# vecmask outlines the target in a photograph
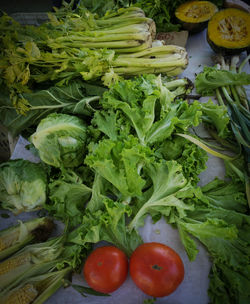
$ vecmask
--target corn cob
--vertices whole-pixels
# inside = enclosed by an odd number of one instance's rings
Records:
[[[61,253],[63,249],[63,237],[58,237],[48,241],[44,243],[33,244],[25,247],[14,255],[10,257],[6,260],[0,263],[0,290],[8,290],[14,287],[24,279],[37,272],[43,273],[54,267],[54,261],[58,258]]]
[[[4,298],[4,302],[3,303],[0,299],[0,303],[11,304],[28,304],[32,303],[35,298],[37,297],[38,293],[38,292],[32,284],[27,284],[22,287],[18,289],[13,290],[8,296]]]
[[[38,218],[30,220],[26,222],[19,222],[19,224],[6,229],[0,231],[0,260],[1,260],[9,256],[27,244],[33,241],[45,241],[48,237],[52,230],[54,225],[52,220],[46,217]]]
[[[31,262],[31,256],[29,253],[25,253],[21,255],[19,255],[10,259],[8,259],[4,261],[0,264],[0,277],[16,269],[21,266],[28,264]]]
[[[6,290],[0,293],[0,304],[31,304],[29,303],[37,304],[41,304],[45,302],[50,296],[64,284],[64,278],[68,277],[72,271],[71,267],[68,267],[61,270],[49,272],[45,274],[33,276],[25,280],[12,289],[10,290]],[[58,261],[54,261],[55,264]]]

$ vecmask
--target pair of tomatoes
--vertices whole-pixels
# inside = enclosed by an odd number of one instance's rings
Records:
[[[149,243],[145,243],[136,248],[131,257],[129,264],[126,255],[119,249],[113,246],[106,246],[97,248],[90,254],[85,263],[83,271],[86,281],[90,287],[97,291],[105,293],[109,293],[114,291],[120,287],[126,279],[128,272],[128,268],[133,281],[142,291],[148,295],[155,297],[163,297],[169,295],[177,288],[184,278],[184,268],[183,263],[179,255],[172,248],[160,243],[153,242]]]

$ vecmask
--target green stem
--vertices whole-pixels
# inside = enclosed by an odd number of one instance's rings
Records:
[[[230,86],[232,94],[237,105],[239,106],[241,103],[239,97],[235,88],[235,86]]]
[[[131,54],[127,54],[121,55],[121,58],[131,57],[135,58],[149,56],[153,55],[156,56],[163,53],[163,54],[182,53],[184,52],[184,49],[180,47],[172,45],[166,45],[164,46],[153,47],[140,51],[141,52],[136,52]]]
[[[128,67],[132,66],[136,67],[153,68],[159,68],[184,66],[186,63],[185,58],[180,57],[173,55],[171,60],[148,59],[142,58],[137,58],[123,59],[118,57],[113,63],[114,68],[115,67]]]
[[[52,42],[52,43],[48,45],[53,49],[63,49],[64,47],[83,48],[109,48],[123,48],[123,52],[125,52],[126,48],[137,47],[141,46],[146,40],[127,40],[125,41],[112,41],[106,42],[108,41],[100,42],[80,42],[76,41],[72,42],[64,42],[63,44],[59,44]]]
[[[247,173],[245,171],[245,184],[246,188],[245,192],[246,190],[246,195],[248,203],[249,209],[250,207],[250,179]]]
[[[238,153],[238,148],[234,145],[236,144],[230,144],[229,142],[222,138],[218,136],[218,135],[215,131],[208,127],[205,129],[208,129],[209,134],[218,142],[224,147],[229,149],[233,151],[234,153]]]
[[[204,150],[208,153],[209,153],[217,157],[221,158],[225,160],[231,161],[235,159],[235,157],[231,157],[227,155],[223,154],[211,149],[206,145],[199,140],[192,136],[185,134],[176,133],[176,135],[183,137],[188,140],[195,144]]]
[[[247,62],[250,58],[250,53],[242,62],[239,67],[238,72],[239,73],[241,73],[243,68]]]
[[[146,41],[150,35],[149,32],[143,31],[145,32],[130,33],[126,33],[106,34],[94,37],[89,36],[85,35],[70,35],[63,37],[59,37],[54,41],[57,42],[64,43],[83,42],[83,43],[88,42],[92,42],[96,43],[101,42],[106,42],[130,40],[139,40]]]
[[[220,93],[219,88],[216,88],[216,95],[218,102],[221,106],[224,106],[225,105],[222,97]]]
[[[63,286],[63,279],[72,271],[71,267],[69,267],[65,269],[59,272],[58,271],[58,276],[54,281],[52,276],[52,281],[51,283],[44,292],[43,292],[34,300],[33,304],[42,304],[51,296],[61,287]],[[50,274],[53,276],[53,273]]]
[[[249,111],[249,102],[247,98],[247,96],[245,90],[243,86],[235,86],[235,88],[237,92],[240,99],[242,105]]]
[[[225,87],[221,87],[223,93],[226,99],[229,103],[230,104],[234,104],[234,101],[229,94],[227,88]]]

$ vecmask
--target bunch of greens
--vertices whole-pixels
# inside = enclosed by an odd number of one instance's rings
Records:
[[[207,249],[212,259],[212,267],[210,273],[210,283],[208,293],[212,303],[249,303],[250,295],[249,289],[250,285],[249,263],[250,245],[249,241],[250,231],[250,218],[247,214],[247,202],[244,193],[244,185],[241,183],[227,182],[217,179],[213,181],[201,188],[202,194],[196,202],[196,208],[188,212],[187,217],[178,221],[178,227],[181,239],[189,256],[190,260],[194,260],[197,253],[197,248],[192,236],[198,239]]]
[[[102,17],[98,17],[85,9],[82,5],[78,5],[76,9],[72,10],[73,1],[69,4],[64,2],[64,6],[53,13],[48,13],[49,20],[41,25],[36,27],[28,25],[23,27],[6,14],[0,17],[0,27],[1,31],[0,40],[0,74],[2,87],[7,87],[7,94],[3,94],[4,106],[8,109],[10,105],[6,105],[6,95],[10,97],[11,102],[18,112],[25,115],[30,109],[35,110],[41,108],[39,103],[36,108],[29,102],[31,93],[35,90],[47,89],[54,85],[63,86],[78,78],[88,81],[102,80],[106,87],[121,76],[127,76],[145,73],[165,73],[171,75],[178,75],[186,68],[188,61],[185,49],[177,46],[165,46],[152,48],[152,42],[155,38],[155,24],[152,19],[145,17],[144,11],[137,7],[122,8],[117,11]],[[66,106],[59,102],[55,108]],[[43,106],[48,105],[44,101]],[[68,108],[72,106],[65,104]]]
[[[82,222],[74,233],[73,243],[77,244],[94,243],[102,240],[110,242],[123,250],[129,256],[142,241],[137,229],[144,225],[144,219],[149,214],[156,223],[162,216],[169,223],[177,227],[190,260],[194,260],[198,251],[194,237],[203,243],[212,257],[213,265],[211,270],[209,294],[213,303],[219,303],[222,297],[232,303],[242,298],[249,300],[248,288],[249,276],[245,269],[249,266],[249,250],[248,235],[250,231],[249,218],[246,214],[247,210],[247,203],[242,182],[236,179],[232,182],[215,180],[203,188],[197,186],[199,173],[206,169],[207,153],[184,137],[196,137],[189,133],[189,128],[198,125],[203,121],[210,123],[228,139],[233,135],[229,130],[229,118],[226,114],[224,107],[208,102],[204,104],[196,102],[189,104],[180,97],[185,89],[185,79],[178,80],[178,84],[165,78],[148,75],[118,82],[105,92],[101,101],[102,110],[96,111],[87,132],[91,138],[83,167],[75,172],[81,177],[83,184],[83,192],[79,191],[79,199],[83,202],[70,205],[70,196],[65,196],[63,191],[69,192],[69,187],[77,187],[77,181],[64,184],[60,178],[60,191],[65,199],[64,210],[53,197],[47,208],[57,217],[62,219],[63,215],[73,224],[72,215],[85,208]],[[86,203],[85,188],[91,188],[91,196]],[[85,177],[91,175],[86,172],[92,172],[91,179]]]
[[[219,303],[221,299],[228,299],[228,303],[233,303],[239,299],[249,300],[248,285],[249,275],[246,270],[249,266],[249,246],[248,235],[250,231],[247,203],[242,182],[231,169],[234,165],[232,158],[223,154],[228,164],[227,173],[232,177],[231,181],[214,181],[202,188],[198,187],[199,174],[206,169],[207,153],[199,146],[206,146],[190,130],[204,122],[211,124],[225,140],[232,139],[228,116],[224,106],[214,104],[210,101],[206,103],[187,102],[186,95],[191,91],[190,82],[186,79],[172,79],[151,74],[118,81],[105,91],[99,102],[98,110],[93,111],[90,122],[86,127],[86,153],[80,163],[70,168],[64,166],[56,167],[48,165],[49,173],[47,202],[44,206],[53,217],[65,222],[68,228],[68,246],[64,246],[64,254],[70,258],[70,263],[77,265],[86,251],[91,245],[100,241],[105,241],[113,244],[124,251],[129,257],[135,248],[143,242],[138,229],[144,225],[145,216],[150,215],[154,223],[163,217],[170,224],[178,228],[181,240],[190,259],[194,260],[197,253],[196,238],[205,245],[213,261],[209,291],[212,303]],[[48,139],[60,137],[56,135],[57,131],[52,128]],[[43,144],[38,147],[38,151],[46,148],[46,139]],[[53,141],[52,146],[57,149],[57,142]],[[67,136],[71,133],[69,128]]]
[[[70,170],[65,170],[51,178],[49,185],[49,201],[46,207],[56,218],[68,220],[70,226],[80,225],[76,237],[77,243],[94,242],[102,240],[110,241],[129,254],[141,241],[136,229],[142,225],[144,217],[149,213],[159,217],[162,213],[174,217],[175,211],[182,216],[191,208],[180,199],[183,192],[186,196],[193,195],[193,186],[198,180],[198,173],[205,169],[206,153],[193,144],[184,139],[174,136],[175,131],[186,132],[190,126],[199,124],[202,115],[200,104],[196,101],[192,106],[180,98],[190,91],[190,84],[187,79],[171,80],[158,76],[148,75],[118,82],[112,86],[110,90],[105,92],[100,102],[101,109],[95,112],[92,121],[87,130],[88,138],[88,151],[82,166]],[[167,139],[176,141],[177,151],[172,151],[173,162],[164,143]],[[185,148],[189,149],[190,154],[199,156],[199,161],[192,161],[185,153]],[[126,218],[131,219],[136,216],[128,227]],[[188,163],[182,173],[182,163]],[[170,158],[165,161],[164,154]],[[83,221],[81,215],[85,213]]]
[[[6,87],[1,87],[0,100],[0,116],[2,124],[6,127],[13,137],[25,132],[25,138],[32,134],[39,123],[39,122],[49,114],[54,112],[76,115],[84,119],[91,116],[96,107],[98,108],[98,102],[103,93],[106,89],[101,86],[88,84],[80,80],[75,80],[67,85],[59,87],[60,86],[53,86],[46,89],[37,89],[32,92],[27,93],[23,93],[19,95],[22,100],[27,100],[26,104],[20,104],[21,108],[16,109],[10,98]],[[22,114],[16,113],[21,112]]]
[[[218,62],[217,66],[213,67],[205,67],[203,72],[196,76],[195,85],[197,92],[203,95],[216,95],[219,104],[227,109],[228,115],[230,118],[230,126],[235,138],[236,144],[244,155],[246,167],[241,170],[241,168],[233,167],[241,180],[246,183],[246,192],[250,206],[250,185],[249,181],[250,171],[250,115],[249,109],[250,105],[244,86],[250,84],[250,75],[241,71],[249,58],[249,55],[243,60],[237,69],[237,65],[239,61],[239,56],[233,56],[230,63],[226,63],[224,57],[220,56],[215,58]],[[217,138],[223,138],[223,134],[218,133]]]

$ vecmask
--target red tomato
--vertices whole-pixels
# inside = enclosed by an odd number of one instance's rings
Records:
[[[126,255],[119,249],[113,246],[104,246],[96,249],[89,255],[86,261],[83,269],[83,273],[87,283],[92,288],[97,291],[104,293],[109,293],[114,291],[120,287],[125,280],[127,276],[128,270],[128,261]]]
[[[172,293],[179,285],[182,281],[184,277],[184,266],[182,261],[180,257],[174,250],[167,246],[160,243],[152,242],[140,245],[133,253],[130,260],[130,274],[135,284],[145,293],[153,297],[163,297],[168,295]]]

